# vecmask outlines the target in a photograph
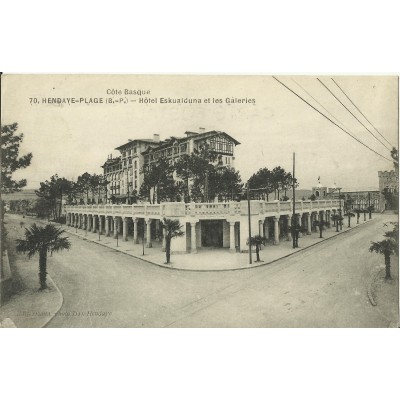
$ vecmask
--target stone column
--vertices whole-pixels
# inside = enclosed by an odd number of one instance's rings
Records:
[[[274,244],[277,245],[279,244],[279,217],[274,217]]]
[[[83,216],[83,229],[86,230],[87,230],[87,224],[88,216],[89,215],[85,214]]]
[[[110,218],[109,216],[105,216],[105,233],[108,238],[110,235]]]
[[[118,233],[122,235],[123,233],[123,218],[117,217],[118,219]]]
[[[95,233],[97,232],[97,220],[98,216],[97,215],[93,215],[93,225],[92,232]]]
[[[264,235],[266,239],[269,239],[269,223],[268,219],[265,219],[264,224]]]
[[[123,221],[123,240],[125,241],[129,240],[127,239],[128,231],[128,218],[124,218]]]
[[[102,234],[103,232],[103,220],[101,215],[99,215],[99,233]]]
[[[117,238],[118,230],[118,222],[117,217],[113,217],[113,238]]]
[[[307,235],[311,235],[312,222],[311,213],[307,213]]]
[[[263,234],[263,220],[260,220],[259,223],[259,233],[258,233],[262,238]]]
[[[289,215],[286,216],[287,220],[287,241],[288,241],[292,240],[291,227],[291,216]]]
[[[138,238],[138,219],[136,218],[133,219],[134,227],[134,237],[133,239],[135,244],[139,243]]]
[[[234,252],[236,251],[235,244],[235,222],[229,222],[230,226],[230,252]],[[263,229],[262,221],[260,221],[260,230],[261,230],[260,234],[262,237],[262,227]]]
[[[330,211],[326,211],[326,216],[327,228],[330,228],[331,226]]]
[[[297,220],[297,224],[301,227],[303,226],[302,221],[302,216],[303,215],[299,214],[297,215],[296,216]],[[302,237],[303,236],[302,232],[299,232],[299,237]]]
[[[196,222],[192,222],[190,223],[191,227],[191,253],[197,253],[197,249],[196,234]]]
[[[164,251],[165,253],[166,249],[166,230],[167,229],[163,228],[163,232],[162,245],[162,251]]]
[[[156,225],[156,229],[157,241],[161,241],[162,239],[162,238],[158,236],[159,231],[160,227],[160,220],[157,219],[155,223]]]
[[[147,248],[151,248],[152,247],[151,238],[151,219],[147,219],[146,221],[145,219],[146,227],[146,246]]]

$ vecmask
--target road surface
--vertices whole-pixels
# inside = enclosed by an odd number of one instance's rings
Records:
[[[396,217],[392,215],[378,215],[373,221],[273,264],[253,269],[221,272],[195,272],[164,269],[96,244],[88,242],[71,235],[72,247],[70,251],[53,255],[49,265],[49,272],[63,294],[64,302],[59,314],[54,317],[47,327],[387,327],[390,322],[371,305],[366,295],[367,285],[377,266],[382,265],[383,257],[368,252],[370,241],[379,239],[384,231],[392,228],[382,226]]]

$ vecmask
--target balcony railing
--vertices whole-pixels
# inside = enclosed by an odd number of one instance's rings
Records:
[[[213,217],[218,216],[241,215],[247,215],[248,209],[247,201],[240,202],[196,203],[171,203],[151,204],[113,205],[109,204],[103,205],[79,205],[73,206],[67,205],[65,208],[66,212],[77,213],[99,214],[112,215],[128,215],[144,217],[165,216],[171,217],[176,216],[208,216]],[[272,215],[285,215],[293,212],[293,202],[288,201],[282,202],[274,201],[270,202],[255,200],[251,200],[251,214]],[[339,208],[339,200],[327,200],[311,201],[296,201],[296,213],[302,213],[335,208]]]

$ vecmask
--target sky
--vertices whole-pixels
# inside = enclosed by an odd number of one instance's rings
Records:
[[[235,167],[239,170],[244,181],[260,168],[280,166],[291,172],[293,152],[296,152],[296,176],[302,189],[310,189],[318,184],[318,176],[322,185],[331,186],[334,182],[338,186],[351,189],[378,188],[378,171],[393,169],[389,151],[383,144],[390,147],[380,134],[398,148],[398,77],[368,76],[337,76],[333,78],[380,133],[376,131],[355,108],[335,84],[329,76],[318,77],[382,143],[375,139],[328,91],[314,76],[277,76],[281,81],[365,144],[388,159],[383,159],[359,143],[323,117],[270,76],[120,75],[2,75],[2,125],[17,122],[24,137],[19,153],[33,152],[33,159],[29,167],[14,174],[15,179],[27,178],[29,189],[39,188],[39,183],[56,174],[73,180],[84,172],[101,173],[101,166],[110,154],[119,155],[115,148],[131,139],[152,138],[153,134],[160,134],[161,140],[173,136],[184,136],[184,131],[215,130],[224,131],[240,142],[236,149]],[[43,102],[43,98],[78,99],[103,98],[103,103],[48,104]],[[160,104],[160,97],[201,99],[201,104]],[[251,102],[228,104],[226,98],[247,99]],[[124,89],[147,91],[144,95],[124,94]],[[157,103],[139,103],[140,98],[157,99]],[[116,100],[120,98],[128,102],[104,103],[109,98]],[[123,94],[108,94],[113,92],[120,90]]]

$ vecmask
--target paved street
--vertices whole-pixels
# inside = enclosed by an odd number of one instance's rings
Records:
[[[370,223],[268,266],[247,270],[219,272],[195,272],[164,269],[78,238],[71,236],[72,248],[68,253],[54,255],[49,272],[65,297],[60,314],[50,322],[49,327],[279,327],[386,327],[391,322],[371,306],[366,295],[367,284],[376,267],[383,264],[383,257],[367,252],[371,240],[378,239],[385,230],[383,223],[395,219],[395,215],[381,215]]]

